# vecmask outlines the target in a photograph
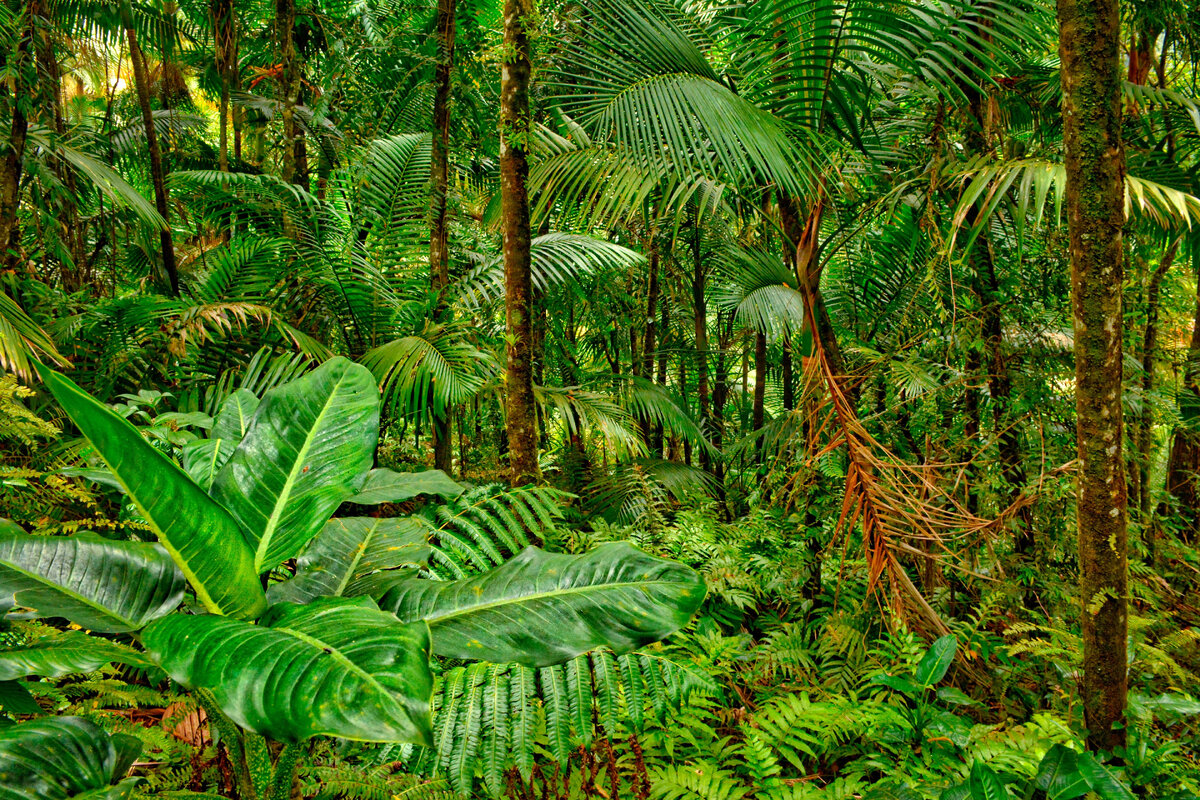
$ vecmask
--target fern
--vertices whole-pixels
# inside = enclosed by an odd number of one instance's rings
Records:
[[[433,748],[402,746],[386,750],[387,757],[398,756],[413,773],[443,775],[457,792],[469,795],[478,779],[489,796],[498,797],[505,791],[505,774],[514,767],[526,781],[532,774],[536,757],[540,752],[559,765],[566,765],[576,748],[589,745],[598,734],[610,738],[641,731],[650,718],[665,722],[669,709],[677,709],[694,693],[711,693],[716,689],[706,676],[657,654],[635,653],[617,657],[609,651],[595,651],[564,664],[535,670],[520,666],[479,663],[451,669],[443,675],[434,696],[435,719]]]
[[[417,519],[428,528],[432,553],[429,569],[437,578],[454,579],[486,571],[502,563],[531,544],[539,543],[556,529],[556,523],[563,515],[561,504],[570,495],[547,487],[507,488],[496,484],[469,490],[455,500],[425,509]]]

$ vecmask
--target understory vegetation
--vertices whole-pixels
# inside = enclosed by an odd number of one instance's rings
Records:
[[[568,0],[0,0],[0,800],[1119,800],[1200,798],[1200,10],[1189,0]]]

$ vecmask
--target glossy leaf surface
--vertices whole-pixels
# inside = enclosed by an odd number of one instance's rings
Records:
[[[266,608],[265,594],[253,569],[253,552],[247,545],[236,520],[164,454],[147,442],[131,424],[61,375],[43,368],[39,372],[56,399],[100,454],[196,592],[202,604],[212,612],[239,617],[255,617]]]
[[[416,521],[408,518],[385,518],[353,517],[330,520],[304,554],[297,559],[297,573],[291,579],[272,585],[267,593],[271,602],[307,602],[322,596],[332,597],[369,595],[385,581],[390,583],[398,571],[409,565],[426,563],[432,550],[426,540],[426,528]]]
[[[648,556],[626,543],[608,543],[579,556],[547,553],[533,546],[489,573],[461,580],[444,582],[413,578],[397,583],[381,599],[380,606],[405,621],[427,620],[433,635],[434,652],[442,656],[498,662],[515,662],[535,667],[557,664],[602,645],[623,652],[659,640],[685,625],[704,598],[705,588],[700,575],[682,564]]]
[[[121,734],[111,736],[93,722],[77,717],[54,717],[0,728],[0,800],[65,800],[86,794],[88,800],[114,800],[130,796],[136,782],[122,779],[140,748],[140,742],[133,737]]]
[[[70,631],[60,634],[38,638],[29,643],[13,647],[0,649],[0,681],[17,679],[28,676],[57,677],[74,673],[91,672],[113,662],[138,666],[149,666],[150,662],[143,653],[121,644],[75,631]]]
[[[257,409],[252,426],[212,485],[211,494],[227,508],[241,524],[254,554],[253,567],[262,573],[297,555],[324,525],[340,504],[358,492],[373,461],[379,423],[379,391],[368,369],[342,358],[334,358],[309,374],[268,392]]]
[[[430,734],[430,703],[433,681],[429,666],[429,632],[425,623],[403,624],[366,600],[322,599],[306,606],[284,603],[272,607],[258,626],[222,617],[173,615],[148,626],[142,640],[150,656],[177,681],[193,689],[203,688],[211,691],[222,710],[243,727],[279,741],[296,742],[321,734],[363,741],[428,743]]]
[[[440,470],[428,470],[420,472],[401,473],[388,469],[373,469],[369,473],[360,492],[348,501],[360,505],[372,505],[384,503],[399,503],[423,495],[433,495],[448,499],[456,498],[464,492],[464,488]]]
[[[151,620],[169,613],[181,603],[185,586],[182,574],[163,548],[154,544],[103,539],[94,533],[82,533],[68,537],[37,536],[9,530],[0,532],[0,596],[14,596],[17,604],[35,610],[41,617],[62,617],[91,630],[114,633],[138,630]]]

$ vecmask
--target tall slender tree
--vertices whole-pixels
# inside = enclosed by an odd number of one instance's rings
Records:
[[[505,0],[503,9],[504,29],[500,108],[500,169],[502,204],[501,219],[505,281],[506,331],[506,425],[512,481],[516,486],[540,480],[537,454],[536,411],[532,380],[533,368],[530,210],[527,187],[529,138],[531,131],[529,96],[531,69],[528,27],[535,11],[534,0]]]
[[[449,261],[447,221],[448,163],[450,108],[456,27],[456,0],[439,0],[435,23],[437,34],[438,58],[435,70],[433,118],[434,123],[431,163],[431,195],[432,203],[430,243],[430,274],[431,288],[436,296],[435,317],[440,321],[446,314],[444,295],[449,282]],[[443,414],[433,416],[433,431],[435,468],[448,472],[452,465],[452,441],[451,410],[447,408]]]
[[[1127,489],[1124,471],[1122,391],[1122,303],[1125,160],[1121,132],[1120,15],[1119,0],[1058,0],[1067,202],[1075,340],[1078,461],[1077,516],[1083,644],[1083,704],[1090,746],[1109,750],[1124,743],[1124,717],[1127,688]]]
[[[126,34],[130,61],[133,67],[135,87],[149,148],[151,178],[155,196],[156,210],[165,223],[160,233],[163,266],[170,286],[171,295],[179,296],[179,281],[172,233],[170,225],[169,200],[165,179],[161,150],[155,128],[153,114],[150,104],[149,77],[143,52],[139,45],[135,29],[132,8],[129,0],[121,0],[119,7],[121,22]]]

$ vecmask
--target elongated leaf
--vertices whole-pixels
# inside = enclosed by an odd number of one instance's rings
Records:
[[[88,800],[114,800],[130,796],[136,782],[128,779],[117,786],[111,785],[123,777],[141,746],[136,738],[122,734],[111,736],[93,722],[77,717],[53,717],[26,722],[0,729],[0,800],[62,800],[87,794]]]
[[[73,673],[90,672],[114,662],[139,666],[148,666],[152,663],[140,652],[121,644],[75,631],[69,631],[61,634],[39,638],[27,644],[15,647],[0,649],[0,682],[30,676],[56,677]]]
[[[1001,779],[997,773],[980,761],[976,760],[972,767],[968,781],[971,800],[1008,800],[1008,794]]]
[[[411,473],[401,473],[386,469],[375,469],[370,471],[360,492],[348,501],[360,505],[372,505],[384,503],[399,503],[421,495],[432,495],[450,499],[456,498],[465,491],[463,487],[451,479],[442,470],[429,470]]]
[[[402,624],[365,599],[322,599],[305,606],[284,603],[273,606],[258,625],[212,616],[173,615],[148,626],[142,640],[150,656],[173,678],[191,689],[209,689],[224,712],[245,728],[280,741],[297,742],[322,734],[363,741],[430,743],[430,708],[433,680],[429,667],[429,631],[424,622]]]
[[[241,522],[254,553],[253,566],[258,573],[267,571],[299,553],[324,525],[337,507],[360,489],[373,460],[379,422],[378,389],[368,369],[342,358],[333,358],[309,374],[266,393],[249,430],[213,483],[212,494]]]
[[[34,610],[42,617],[63,617],[83,627],[102,632],[126,632],[138,630],[151,620],[169,613],[181,603],[185,586],[183,576],[164,549],[154,544],[107,540],[87,531],[70,537],[35,536],[18,532],[0,531],[0,596],[14,596],[17,604]]]
[[[1108,767],[1101,763],[1090,753],[1077,753],[1077,764],[1080,772],[1088,783],[1091,789],[1103,800],[1136,800],[1136,796],[1125,783],[1118,778]]]
[[[1076,753],[1060,744],[1055,744],[1046,753],[1039,765],[1035,781],[1037,788],[1044,791],[1048,800],[1074,800],[1087,794],[1090,786],[1080,771]]]
[[[397,583],[383,596],[380,607],[394,612],[403,621],[427,620],[433,634],[434,652],[449,657],[517,663],[538,667],[561,663],[602,645],[623,652],[661,639],[683,626],[702,601],[706,590],[699,575],[684,565],[648,556],[626,543],[606,543],[581,556],[551,554],[531,546],[503,565],[483,575],[456,581],[442,582],[414,578]]]
[[[236,443],[226,439],[200,439],[187,443],[181,450],[181,461],[184,469],[192,480],[207,491],[211,488],[213,482],[233,453]]]
[[[432,551],[426,540],[427,529],[414,519],[356,517],[331,519],[304,554],[297,559],[297,574],[292,578],[271,586],[267,594],[272,603],[285,601],[303,603],[322,596],[335,597],[368,595],[383,581],[391,582],[398,569],[427,562]]]
[[[265,594],[253,569],[253,552],[247,547],[237,522],[165,455],[146,441],[132,425],[60,374],[39,367],[41,377],[60,404],[100,454],[196,592],[201,603],[212,612],[239,617],[255,617],[266,608]]]
[[[242,388],[235,391],[222,402],[211,432],[212,438],[229,440],[231,446],[236,446],[248,432],[255,412],[259,405],[259,398],[250,390]]]
[[[0,681],[0,710],[12,716],[21,715],[41,715],[42,711],[23,681],[17,680]]]
[[[952,635],[946,635],[936,640],[917,666],[914,676],[917,683],[924,687],[931,686],[942,680],[953,661],[957,647],[957,639]]]

